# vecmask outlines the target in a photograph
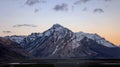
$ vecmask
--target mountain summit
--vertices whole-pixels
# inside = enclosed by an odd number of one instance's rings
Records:
[[[54,29],[59,28],[61,28],[59,27],[63,28],[63,26],[59,24],[55,24],[52,26]]]

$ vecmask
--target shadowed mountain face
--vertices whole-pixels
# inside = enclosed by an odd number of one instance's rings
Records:
[[[89,56],[90,59],[120,59],[120,55],[119,51],[120,53],[120,48],[118,47],[113,47],[109,48],[111,47],[106,47],[101,44],[99,44],[95,41],[91,39],[89,39],[85,37],[85,38],[81,40],[81,42],[82,46],[77,48],[77,50],[75,49],[76,54],[78,50],[79,52],[79,49],[81,53],[82,52],[81,49],[87,54],[86,57]]]
[[[59,59],[64,58],[64,59],[68,58],[72,58],[87,59],[120,59],[120,48],[111,43],[103,38],[96,34],[92,34],[81,32],[75,33],[68,29],[58,24],[54,24],[51,28],[46,31],[42,33],[33,33],[30,35],[24,38],[21,43],[19,43],[28,53],[29,54],[33,56],[35,58],[50,58],[55,59],[55,58]]]
[[[2,60],[6,61],[5,60],[11,61],[14,60],[18,60],[22,59],[20,60],[27,58],[27,55],[29,57],[26,52],[26,51],[23,50],[22,47],[15,42],[10,41],[12,40],[5,39],[0,37],[0,61]]]

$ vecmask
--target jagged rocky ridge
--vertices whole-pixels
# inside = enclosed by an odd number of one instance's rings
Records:
[[[12,36],[7,36],[3,37],[6,39],[10,39],[10,40],[18,43],[19,45],[23,40],[23,39],[27,37],[25,36],[20,36],[14,35]]]
[[[51,28],[46,31],[42,33],[33,33],[30,35],[26,37],[19,43],[28,53],[36,58],[71,58],[88,59],[116,59],[120,58],[120,48],[111,43],[103,38],[96,34],[92,34],[81,32],[79,32],[75,33],[68,29],[58,24],[56,24],[51,27]]]

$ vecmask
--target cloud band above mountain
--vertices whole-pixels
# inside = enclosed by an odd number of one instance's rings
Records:
[[[1,31],[4,33],[13,33],[10,31]]]
[[[16,25],[13,25],[13,27],[37,27],[37,25],[29,24],[20,24]]]

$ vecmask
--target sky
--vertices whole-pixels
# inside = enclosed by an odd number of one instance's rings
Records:
[[[41,33],[50,28],[52,25],[57,23],[62,25],[63,26],[68,28],[74,32],[78,32],[82,31],[88,33],[96,33],[101,36],[105,38],[107,40],[113,43],[113,44],[120,45],[120,29],[119,31],[120,23],[120,0],[0,0],[0,36],[17,35],[28,35],[32,33],[33,32],[41,32]]]

